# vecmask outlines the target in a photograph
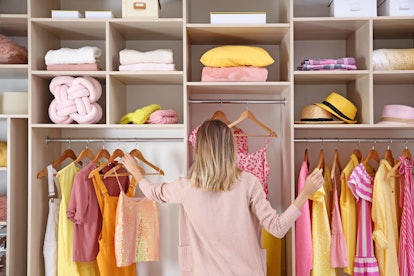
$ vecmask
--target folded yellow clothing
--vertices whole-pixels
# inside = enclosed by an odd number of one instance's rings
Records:
[[[405,49],[378,49],[373,51],[373,70],[414,70],[414,48],[409,48]]]
[[[3,141],[0,141],[0,167],[6,167],[7,165],[7,142]]]
[[[146,106],[145,106],[133,112],[125,114],[121,119],[120,122],[122,124],[131,124],[129,123],[138,124],[143,124],[148,120],[150,116],[153,112],[161,109],[161,106],[157,104],[151,104]]]

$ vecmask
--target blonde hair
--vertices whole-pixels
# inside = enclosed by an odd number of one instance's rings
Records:
[[[200,127],[197,132],[194,153],[194,163],[191,170],[191,182],[192,186],[207,191],[227,191],[231,189],[232,185],[239,176],[241,171],[237,168],[237,162],[236,147],[233,134],[231,130],[225,123],[220,120],[206,120]]]

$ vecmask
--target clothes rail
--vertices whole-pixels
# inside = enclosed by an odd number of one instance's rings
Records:
[[[248,99],[250,100],[244,99],[246,100],[238,99],[190,99],[189,98],[188,103],[194,104],[207,103],[218,103],[225,104],[229,103],[242,104],[285,104],[287,100],[283,99]]]
[[[67,143],[73,143],[71,142],[80,143],[96,143],[117,142],[181,142],[185,139],[181,138],[176,138],[172,137],[168,138],[167,137],[161,138],[54,138],[46,137],[45,140],[46,144],[54,142]]]
[[[414,138],[296,138],[295,137],[294,142],[309,143],[307,142],[314,143],[336,143],[340,142],[359,143],[390,143],[394,142],[403,143],[410,143],[414,142]]]

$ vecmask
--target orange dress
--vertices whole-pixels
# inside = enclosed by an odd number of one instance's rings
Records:
[[[102,223],[102,230],[99,239],[99,246],[100,248],[97,257],[97,261],[101,276],[125,276],[129,275],[134,276],[136,275],[136,263],[123,267],[117,267],[115,255],[115,245],[114,245],[116,222],[116,210],[119,197],[109,195],[108,191],[101,178],[100,172],[94,169],[92,178],[103,220]],[[134,194],[136,182],[133,178],[125,194],[131,198]]]

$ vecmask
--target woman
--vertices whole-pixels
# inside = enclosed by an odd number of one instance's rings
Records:
[[[241,171],[237,168],[237,161],[236,148],[232,131],[225,123],[219,120],[207,120],[202,124],[197,133],[194,155],[194,163],[189,177],[181,177],[172,182],[154,185],[145,179],[137,162],[131,155],[126,154],[121,161],[137,181],[140,188],[146,197],[157,202],[180,203],[180,226],[179,259],[181,275],[211,276],[230,275],[262,276],[266,275],[266,252],[261,247],[261,233],[262,227],[278,238],[282,238],[300,215],[300,210],[308,198],[323,185],[323,179],[321,171],[316,171],[309,175],[302,190],[294,201],[282,214],[278,214],[272,207],[269,202],[258,178],[247,172]]]

